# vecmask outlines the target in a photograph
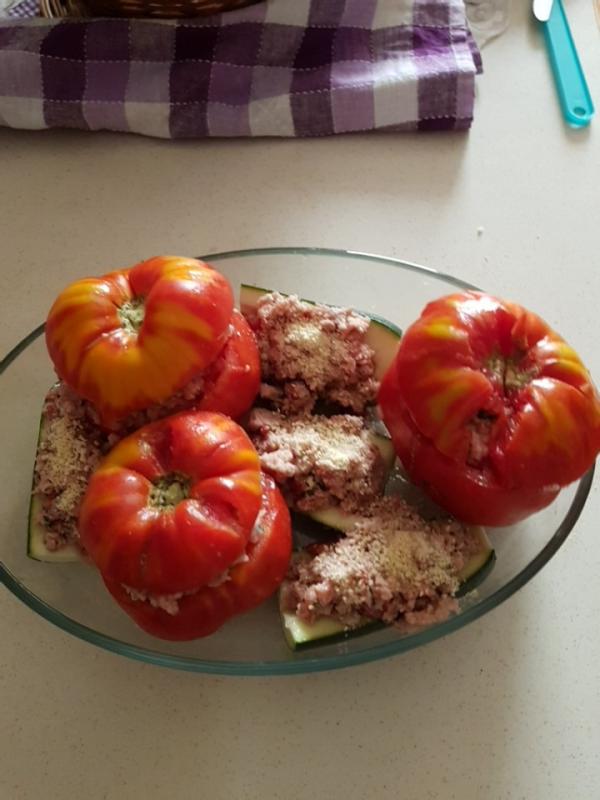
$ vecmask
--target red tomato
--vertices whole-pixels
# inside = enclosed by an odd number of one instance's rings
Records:
[[[194,590],[219,577],[233,562],[244,554],[261,505],[261,489],[259,459],[246,433],[235,423],[223,415],[207,412],[185,412],[143,427],[117,444],[92,475],[80,509],[79,529],[82,545],[105,578],[138,590],[158,594],[169,594]]]
[[[50,310],[46,325],[47,348],[59,377],[79,395],[95,404],[104,423],[111,424],[130,413],[164,401],[215,360],[227,340],[233,305],[233,294],[228,281],[208,265],[194,259],[166,256],[139,263],[131,269],[113,272],[102,277],[79,280],[67,287],[59,296]]]
[[[591,467],[600,449],[600,399],[588,373],[576,353],[541,318],[517,305],[477,292],[466,292],[448,296],[427,305],[420,318],[405,333],[395,359],[381,385],[379,400],[383,420],[388,428],[401,461],[413,481],[424,488],[443,507],[465,522],[495,526],[511,524],[548,505],[556,496],[560,488],[578,479]]]
[[[201,400],[196,407],[202,410],[217,411],[238,420],[252,405],[260,387],[260,358],[255,336],[245,319],[239,311],[234,310],[231,322],[233,330],[222,352],[206,371],[206,387]]]
[[[213,633],[233,616],[247,611],[263,602],[276,591],[286,574],[291,553],[291,527],[289,511],[279,491],[271,478],[262,475],[262,506],[255,530],[246,548],[246,560],[231,567],[218,585],[203,587],[180,597],[162,598],[160,605],[165,606],[165,600],[170,600],[172,613],[157,605],[157,598],[153,598],[155,606],[147,599],[133,599],[118,581],[104,578],[106,586],[119,605],[147,633],[167,640],[188,640],[203,637]]]

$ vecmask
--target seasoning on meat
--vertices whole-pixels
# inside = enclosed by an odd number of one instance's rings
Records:
[[[112,438],[101,431],[94,421],[90,405],[76,396],[65,384],[58,383],[50,390],[45,399],[42,416],[44,423],[34,469],[33,493],[41,499],[41,524],[45,531],[44,543],[49,551],[57,550],[69,544],[78,542],[77,521],[79,506],[84,495],[89,477],[112,442]]]
[[[288,415],[311,413],[318,399],[361,415],[368,405],[374,405],[379,383],[375,378],[375,354],[364,338],[370,323],[367,318],[350,309],[336,308],[302,301],[296,296],[285,296],[278,293],[269,293],[260,298],[249,321],[257,337],[261,358],[263,381],[261,397],[270,401],[276,409]]]
[[[263,469],[271,474],[282,490],[289,505],[296,510],[307,512],[339,505],[345,510],[353,510],[372,500],[383,492],[385,480],[385,467],[381,454],[373,443],[363,418],[346,415],[327,417],[317,415],[290,419],[265,409],[254,409],[249,417],[248,428],[253,442],[260,456]]]
[[[349,628],[356,627],[367,619],[379,620],[402,627],[421,626],[444,620],[459,608],[454,596],[459,585],[458,573],[478,547],[477,534],[453,519],[426,521],[400,497],[386,497],[374,502],[361,516],[346,536],[333,543],[317,545],[294,555],[282,595],[283,608],[310,623],[321,617],[333,617]]]

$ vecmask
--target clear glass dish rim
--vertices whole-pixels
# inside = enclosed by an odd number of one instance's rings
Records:
[[[315,657],[290,662],[261,661],[251,662],[209,661],[162,653],[127,643],[96,631],[72,619],[54,608],[30,591],[0,562],[0,580],[15,596],[36,613],[66,632],[106,650],[144,662],[179,670],[209,674],[244,676],[290,675],[338,669],[382,659],[405,652],[436,640],[464,627],[500,605],[531,580],[556,553],[574,527],[583,509],[592,485],[595,467],[593,466],[579,481],[575,496],[563,521],[547,544],[525,568],[486,599],[465,610],[458,615],[408,637],[366,648],[357,652],[319,658],[317,649]],[[267,255],[311,255],[347,258],[384,264],[430,276],[445,281],[461,289],[478,289],[474,285],[434,269],[398,259],[361,252],[336,249],[300,247],[274,247],[219,252],[201,256],[206,261],[222,261],[232,258]],[[0,362],[0,376],[20,354],[43,333],[45,325],[41,324],[20,341]]]

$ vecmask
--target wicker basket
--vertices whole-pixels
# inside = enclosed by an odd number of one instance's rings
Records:
[[[42,16],[53,18],[70,17],[119,17],[170,18],[188,18],[220,13],[233,10],[259,2],[261,0],[40,0],[40,9]]]

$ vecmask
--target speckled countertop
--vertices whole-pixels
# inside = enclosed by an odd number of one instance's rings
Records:
[[[197,800],[341,798],[345,800],[480,800],[596,800],[600,795],[600,585],[599,492],[595,487],[573,536],[535,580],[499,609],[461,632],[408,655],[340,672],[290,678],[224,679],[169,671],[116,657],[68,636],[32,613],[4,590],[0,591],[0,796],[5,800]],[[0,273],[0,349],[3,353],[42,318],[50,298],[69,278],[158,252],[195,253],[256,246],[308,244],[378,252],[434,266],[536,308],[573,343],[598,377],[600,370],[597,309],[600,296],[597,219],[600,191],[599,118],[587,132],[567,132],[559,115],[544,50],[523,6],[509,32],[486,50],[486,74],[480,79],[476,124],[469,136],[364,137],[306,142],[169,143],[108,135],[36,134],[0,131],[0,228],[4,253]],[[589,1],[567,5],[596,101],[600,104],[600,37]]]

